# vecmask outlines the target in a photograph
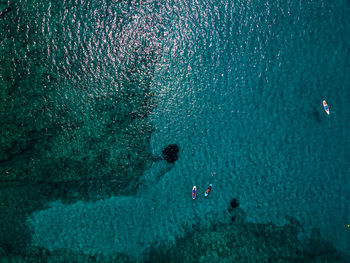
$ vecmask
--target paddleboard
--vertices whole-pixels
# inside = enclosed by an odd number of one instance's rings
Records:
[[[330,114],[329,106],[327,104],[325,100],[323,100],[323,106],[325,110],[328,115]]]
[[[195,199],[196,197],[196,186],[193,186],[192,193],[192,199]]]
[[[205,192],[205,196],[208,196],[211,190],[212,186],[212,185],[211,183]]]

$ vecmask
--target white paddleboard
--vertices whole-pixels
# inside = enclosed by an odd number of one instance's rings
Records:
[[[323,100],[323,106],[325,110],[328,115],[330,114],[329,106],[327,104],[325,100]]]

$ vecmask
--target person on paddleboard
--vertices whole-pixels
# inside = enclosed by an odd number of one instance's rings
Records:
[[[196,197],[196,186],[193,186],[192,193],[192,199],[195,199]]]
[[[208,196],[212,188],[212,184],[211,183],[205,192],[205,196]]]
[[[211,183],[205,192],[205,196],[208,196],[212,188],[212,184]],[[216,172],[212,172],[211,174],[212,178],[215,174],[216,176]]]
[[[330,114],[330,110],[331,106],[330,107],[324,99],[323,101],[323,105],[325,112],[329,115]]]

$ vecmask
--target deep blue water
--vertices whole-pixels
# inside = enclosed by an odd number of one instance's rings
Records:
[[[120,4],[110,2],[75,4],[61,12],[62,20],[69,16],[71,27],[61,28],[71,33],[65,34],[67,50],[67,68],[60,83],[62,99],[71,103],[72,114],[79,117],[79,111],[86,111],[83,115],[87,120],[89,131],[99,133],[98,118],[92,118],[88,99],[115,92],[120,76],[113,71],[129,64],[129,51],[137,52],[138,48],[147,53],[157,53],[149,86],[157,106],[146,119],[154,126],[149,149],[158,156],[165,144],[176,143],[180,148],[179,159],[171,169],[163,162],[154,162],[142,175],[142,184],[136,195],[119,195],[93,202],[80,201],[70,204],[62,204],[60,200],[51,202],[48,208],[32,213],[25,223],[33,232],[33,243],[51,250],[66,248],[89,254],[125,253],[134,259],[140,257],[147,247],[155,243],[171,243],[185,234],[185,229],[197,224],[203,227],[218,223],[227,223],[230,219],[227,207],[232,197],[237,197],[250,222],[283,225],[287,223],[286,216],[292,216],[301,222],[305,231],[299,235],[300,239],[310,236],[313,228],[320,229],[321,236],[342,251],[350,251],[350,206],[350,135],[350,64],[350,5],[348,1],[224,1],[174,1],[163,3],[151,1],[123,9]],[[43,30],[47,30],[47,46],[51,45],[58,34],[49,25],[52,14],[46,9],[39,12]],[[190,198],[193,184],[197,186],[199,197],[194,201]],[[324,99],[332,106],[328,117],[321,104]],[[214,185],[208,199],[202,195],[210,182]],[[70,88],[76,84],[87,88],[73,94]],[[123,19],[122,12],[131,14],[126,22],[118,23],[118,19]],[[74,58],[75,51],[80,56],[76,58],[76,66],[68,60]],[[127,78],[138,77],[136,73]]]

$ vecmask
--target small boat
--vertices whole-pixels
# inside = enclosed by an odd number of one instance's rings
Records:
[[[330,113],[329,107],[325,100],[323,100],[323,106],[327,114],[329,115]]]
[[[196,186],[193,186],[192,193],[192,199],[195,199],[196,197]]]
[[[205,196],[208,196],[211,190],[212,186],[212,185],[211,183],[205,192]]]

